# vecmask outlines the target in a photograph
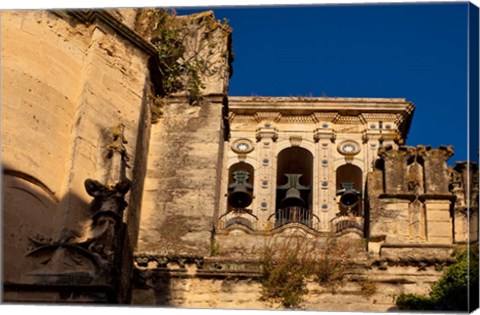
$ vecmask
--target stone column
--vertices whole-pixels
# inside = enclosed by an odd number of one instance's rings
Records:
[[[336,138],[332,129],[317,129],[314,134],[314,139],[317,144],[317,153],[316,162],[319,167],[319,178],[315,181],[318,183],[315,188],[318,196],[318,204],[316,208],[317,209],[316,213],[321,221],[320,226],[320,231],[330,231],[331,227],[330,222],[331,218],[334,217],[336,209],[335,196],[334,164],[334,160],[331,158],[332,154],[332,143],[334,143]],[[325,182],[330,184],[326,186],[321,184]]]
[[[257,213],[259,220],[257,228],[260,230],[268,230],[274,227],[273,226],[274,220],[267,220],[272,213],[275,213],[275,200],[276,178],[276,158],[274,154],[275,150],[275,143],[278,137],[278,130],[270,125],[270,127],[264,127],[257,129],[256,137],[257,139],[257,149],[259,152],[258,184],[257,209],[260,209]]]

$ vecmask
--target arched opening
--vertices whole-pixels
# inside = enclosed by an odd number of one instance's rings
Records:
[[[290,223],[300,223],[310,227],[312,226],[312,195],[313,161],[313,156],[308,150],[298,147],[293,147],[282,150],[278,155],[276,201],[275,226],[278,227]]]
[[[355,216],[362,216],[362,192],[363,174],[360,168],[351,164],[346,164],[337,168],[336,173],[336,192],[339,211],[340,215],[347,215],[352,214]]]
[[[253,166],[244,162],[240,162],[232,165],[229,169],[228,193],[227,206],[227,212],[237,209],[246,209],[252,203],[253,193],[254,174],[254,170]]]

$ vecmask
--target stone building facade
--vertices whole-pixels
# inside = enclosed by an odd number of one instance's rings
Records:
[[[478,168],[475,163],[459,162],[452,168],[446,163],[453,153],[452,147],[405,146],[415,106],[404,99],[268,97],[229,97],[228,79],[232,72],[231,29],[217,26],[211,11],[191,17],[195,24],[207,21],[218,47],[207,59],[219,66],[214,75],[203,76],[202,102],[192,106],[182,92],[169,96],[158,119],[151,119],[162,77],[157,50],[143,30],[150,26],[136,9],[112,9],[100,11],[2,11],[2,69],[3,263],[3,302],[90,303],[256,309],[282,308],[280,303],[262,299],[262,256],[266,247],[294,239],[306,239],[316,244],[319,255],[331,240],[352,245],[344,251],[354,250],[353,263],[346,272],[346,281],[334,291],[313,279],[307,279],[308,293],[301,306],[309,310],[382,311],[393,309],[395,297],[402,293],[426,293],[452,261],[455,248],[478,242]],[[366,281],[376,287],[369,295],[364,295]]]

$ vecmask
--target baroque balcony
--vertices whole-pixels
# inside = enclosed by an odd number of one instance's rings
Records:
[[[251,209],[241,208],[233,208],[227,212],[219,217],[218,222],[218,229],[224,229],[230,226],[235,224],[239,224],[244,226],[252,230],[257,230],[257,225],[258,217],[253,214]]]
[[[294,223],[301,224],[313,229],[317,230],[319,227],[320,219],[308,209],[300,206],[292,206],[279,209],[267,219],[270,221],[273,217],[275,220],[274,227],[277,228],[287,224]]]
[[[364,226],[364,218],[360,216],[346,215],[338,215],[331,220],[332,231],[333,231],[337,233],[347,229],[355,229],[360,230],[363,234]]]

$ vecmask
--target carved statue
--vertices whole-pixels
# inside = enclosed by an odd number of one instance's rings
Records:
[[[94,253],[98,254],[103,259],[111,261],[115,246],[115,239],[118,233],[118,229],[122,222],[122,214],[127,205],[124,199],[125,194],[129,191],[131,184],[129,180],[124,180],[116,184],[113,188],[107,187],[95,180],[87,179],[85,183],[86,192],[94,198],[89,209],[93,212],[91,230],[91,237],[85,243],[89,244],[88,249]]]
[[[84,184],[88,194],[94,198],[90,205],[91,221],[89,236],[83,237],[75,231],[64,229],[57,241],[30,238],[34,247],[26,256],[33,259],[29,262],[31,271],[26,275],[35,277],[42,283],[49,282],[62,284],[71,282],[72,277],[82,277],[83,283],[93,283],[105,281],[109,282],[114,280],[115,260],[115,254],[120,252],[123,241],[123,230],[122,214],[128,203],[123,199],[132,185],[128,179],[120,181],[113,187],[104,185],[95,180],[87,179]]]
[[[112,133],[113,139],[113,141],[108,147],[107,157],[111,158],[112,157],[114,152],[118,152],[121,156],[123,161],[128,162],[130,159],[127,153],[125,146],[128,142],[125,138],[124,135],[125,125],[121,123],[119,125],[115,127]]]

